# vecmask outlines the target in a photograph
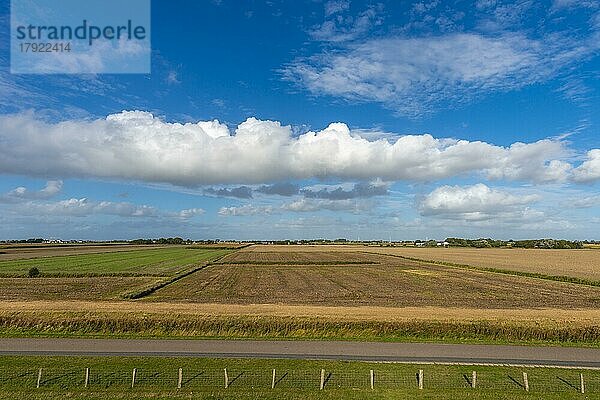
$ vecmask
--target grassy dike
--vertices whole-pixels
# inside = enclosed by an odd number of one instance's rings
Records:
[[[556,399],[597,398],[600,394],[600,371],[542,368],[424,365],[329,361],[222,359],[130,357],[60,357],[0,356],[0,398],[5,399],[165,399],[390,399],[404,398],[425,399]],[[416,378],[418,369],[423,369],[424,388],[420,391]],[[580,394],[580,373],[584,373],[586,394]],[[530,392],[524,391],[523,372],[527,372]],[[472,371],[477,371],[476,388],[471,387]],[[320,390],[321,369],[325,370],[324,389]],[[224,368],[228,371],[228,389],[224,387]],[[179,368],[182,369],[181,389],[177,389]],[[370,370],[374,370],[374,388],[370,388]],[[89,382],[85,388],[85,368],[89,368]],[[273,368],[276,370],[275,388],[271,388]],[[136,368],[136,379],[132,389],[132,370]],[[37,385],[40,367],[42,371],[39,389]]]
[[[550,322],[541,323],[533,321],[525,322],[493,321],[429,321],[425,320],[391,321],[354,321],[334,320],[319,318],[239,316],[188,315],[140,313],[78,312],[0,312],[0,337],[92,337],[191,338],[268,339],[299,339],[381,341],[429,341],[467,343],[502,343],[548,345],[571,345],[595,347],[600,346],[600,325],[590,322],[567,324]]]

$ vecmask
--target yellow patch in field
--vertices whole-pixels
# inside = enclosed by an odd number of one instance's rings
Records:
[[[408,273],[417,275],[428,276],[433,276],[438,274],[431,271],[427,271],[415,269],[404,269],[401,271]]]

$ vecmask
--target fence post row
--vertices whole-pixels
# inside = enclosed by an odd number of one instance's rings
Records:
[[[424,389],[424,369],[419,369],[417,375],[417,383],[420,390]],[[523,389],[528,392],[530,391],[530,387],[527,372],[522,372],[523,382]],[[326,373],[325,369],[320,369],[320,390],[324,389],[326,381]],[[88,389],[90,382],[90,368],[86,366],[85,371],[84,387]],[[375,379],[375,373],[373,369],[369,369],[369,374],[370,388],[374,391]],[[181,390],[183,381],[183,368],[178,368],[178,377],[177,388]],[[580,373],[580,383],[579,390],[581,394],[585,394],[585,383],[583,373]],[[39,368],[37,377],[36,388],[40,388],[42,382],[43,368]],[[472,370],[471,388],[475,389],[477,386],[477,371]],[[137,376],[137,368],[132,369],[131,389],[135,387]],[[224,368],[224,386],[227,390],[230,384],[227,368]],[[276,369],[272,369],[272,375],[271,388],[274,389],[277,383],[276,376]]]

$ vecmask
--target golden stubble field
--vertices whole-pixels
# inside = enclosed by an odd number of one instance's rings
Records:
[[[408,260],[383,254],[373,254],[370,248],[354,246],[253,246],[225,257],[218,264],[212,265],[158,291],[146,299],[154,301],[242,304],[279,304],[337,306],[425,307],[453,307],[499,309],[528,309],[544,307],[559,308],[598,308],[600,304],[600,288],[532,278],[449,267]]]
[[[549,275],[567,276],[600,281],[600,249],[520,249],[502,248],[498,249],[454,248],[423,248],[401,247],[366,247],[366,251],[383,254],[389,254],[421,259],[482,267],[493,268]]]

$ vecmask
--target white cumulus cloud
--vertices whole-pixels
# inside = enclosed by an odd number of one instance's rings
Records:
[[[571,153],[564,142],[556,139],[546,139],[531,143],[515,143],[507,147],[497,146],[486,142],[439,138],[427,134],[400,136],[394,139],[369,140],[354,134],[345,123],[333,123],[321,131],[310,131],[295,137],[291,126],[283,126],[278,122],[249,118],[231,133],[226,125],[215,120],[181,124],[168,122],[142,111],[125,111],[102,119],[47,122],[30,113],[0,116],[0,173],[37,176],[109,178],[188,186],[216,184],[257,184],[298,179],[333,178],[346,180],[433,181],[461,175],[476,174],[489,179],[515,180],[530,182],[560,182],[570,179],[573,165],[565,161]],[[587,162],[578,168],[579,180],[593,180],[597,153],[591,150]]]
[[[436,189],[424,197],[419,206],[420,213],[425,216],[438,216],[465,219],[486,219],[502,217],[513,217],[517,215],[522,215],[526,209],[528,214],[534,212],[523,207],[540,200],[538,195],[516,195],[503,190],[493,189],[482,183],[471,186],[443,186]]]
[[[43,189],[36,191],[32,191],[22,186],[20,186],[4,194],[0,195],[0,202],[9,202],[7,203],[18,202],[27,200],[48,199],[56,195],[61,192],[63,186],[63,182],[59,180],[55,180],[53,181],[48,181]]]
[[[578,167],[574,171],[574,179],[579,182],[590,182],[600,180],[600,149],[594,149],[587,152],[587,156],[585,161]]]

